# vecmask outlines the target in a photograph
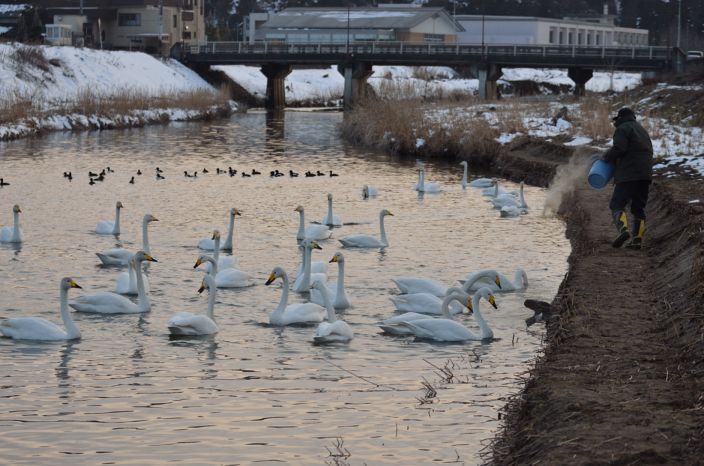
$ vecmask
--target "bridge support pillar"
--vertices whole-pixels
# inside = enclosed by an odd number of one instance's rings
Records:
[[[343,101],[345,110],[351,110],[359,101],[367,96],[366,88],[367,80],[373,73],[372,67],[370,64],[362,62],[355,62],[353,63],[346,63],[342,65],[338,65],[338,70],[344,77],[344,88]]]
[[[471,73],[479,79],[479,98],[486,100],[494,100],[498,98],[497,80],[502,76],[502,70],[500,66],[492,64],[486,64],[471,65]]]
[[[575,84],[575,88],[574,92],[576,96],[585,96],[585,84],[592,78],[593,74],[593,70],[589,69],[579,68],[568,68],[568,77],[573,80]]]
[[[267,82],[265,104],[266,110],[282,110],[285,106],[285,79],[291,72],[293,68],[289,65],[271,64],[266,64],[261,67],[261,71],[267,78]]]

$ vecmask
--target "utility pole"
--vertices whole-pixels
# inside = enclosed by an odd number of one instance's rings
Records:
[[[681,18],[682,0],[678,0],[678,6],[677,27],[677,37],[676,44],[677,48],[681,48]]]
[[[347,25],[346,46],[346,54],[349,54],[350,36],[350,4],[349,0],[348,0],[347,5]]]

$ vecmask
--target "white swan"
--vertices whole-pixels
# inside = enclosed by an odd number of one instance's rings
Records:
[[[462,175],[461,185],[463,189],[466,189],[469,184],[468,183],[468,178],[467,180],[468,172],[468,165],[467,161],[461,161],[460,163],[463,167],[463,177]]]
[[[330,262],[336,262],[338,265],[338,275],[335,283],[325,284],[331,297],[333,307],[337,310],[342,310],[350,307],[350,303],[345,291],[344,282],[345,272],[344,268],[345,260],[343,254],[340,252],[336,252],[331,259]],[[324,300],[322,295],[316,289],[312,289],[310,296],[311,301],[320,305],[325,305]]]
[[[327,312],[327,322],[321,322],[318,327],[314,336],[313,341],[317,343],[346,342],[350,341],[353,337],[353,332],[346,322],[337,318],[327,289],[324,283],[318,280],[314,282],[311,288],[319,291],[323,298]]]
[[[326,309],[319,305],[312,303],[304,303],[288,304],[289,286],[289,279],[282,267],[275,267],[272,271],[265,285],[269,285],[274,282],[277,278],[281,278],[283,282],[283,289],[281,298],[278,307],[270,314],[270,325],[281,326],[296,324],[314,324],[324,321]]]
[[[396,277],[391,279],[397,286],[402,293],[407,294],[427,293],[437,297],[444,298],[448,293],[448,288],[443,285],[438,281],[431,279],[411,277]],[[483,279],[493,281],[497,289],[502,289],[502,281],[497,271],[490,269],[485,269],[478,272],[475,276],[469,277],[464,281],[465,285],[463,287],[465,291],[478,280]]]
[[[419,192],[436,193],[442,191],[441,184],[438,182],[425,182],[425,172],[424,168],[418,168],[419,178],[417,183],[415,190]]]
[[[449,295],[455,293],[464,293],[463,288],[451,287],[447,289],[446,294],[441,297],[436,296],[430,293],[418,293],[398,295],[390,297],[397,311],[402,312],[415,312],[423,314],[430,314],[439,315],[443,313],[442,308],[443,300]],[[452,314],[462,313],[463,307],[455,305],[448,311]]]
[[[379,214],[380,234],[379,239],[371,235],[359,234],[346,236],[338,240],[344,247],[353,248],[380,248],[389,246],[388,240],[386,236],[384,224],[384,216],[394,216],[391,212],[386,209],[382,209]]]
[[[212,237],[213,243],[213,258],[217,264],[217,268],[221,271],[228,268],[237,268],[238,259],[233,256],[228,256],[220,257],[220,252],[221,248],[219,246],[221,238],[218,230],[214,230]],[[212,270],[212,266],[210,262],[205,262],[205,272],[209,274]]]
[[[128,271],[121,272],[118,276],[116,288],[116,293],[128,295],[137,295],[138,291],[136,273],[133,267],[133,263],[130,259],[128,262]],[[150,288],[148,278],[144,275],[142,275],[146,294],[150,292]]]
[[[42,318],[34,317],[27,317],[11,318],[0,321],[0,334],[5,337],[21,340],[56,341],[61,340],[69,340],[81,338],[81,333],[71,318],[68,308],[68,290],[71,288],[81,288],[77,283],[70,278],[66,277],[61,280],[60,287],[60,310],[65,330],[59,327],[53,323]]]
[[[126,266],[133,254],[133,253],[124,248],[114,248],[101,252],[96,254],[104,265]],[[148,224],[158,220],[150,214],[146,214],[143,218],[142,225],[142,233],[143,245],[142,250],[148,254],[150,253],[150,248],[148,236]]]
[[[116,204],[116,209],[115,218],[114,222],[105,220],[98,221],[96,228],[96,233],[102,235],[120,235],[120,212],[123,207],[123,205],[119,200]]]
[[[227,268],[223,270],[219,270],[217,264],[213,258],[209,256],[201,255],[197,260],[193,268],[196,268],[202,264],[207,263],[211,263],[211,269],[209,274],[214,277],[215,284],[219,288],[240,288],[252,286],[251,278],[249,274],[238,269],[231,268]]]
[[[467,274],[463,287],[467,291],[474,290],[483,287],[489,287],[492,291],[499,292],[504,292],[521,290],[527,288],[528,284],[528,278],[526,272],[520,268],[515,271],[514,281],[510,280],[505,274],[496,271],[492,269],[484,269]],[[477,276],[482,276],[487,273],[492,274],[496,274],[500,279],[500,287],[484,278],[477,279]]]
[[[300,205],[293,210],[299,213],[299,228],[297,234],[297,240],[309,239],[316,240],[324,240],[330,238],[332,231],[327,225],[313,224],[306,227],[305,224],[305,219],[304,208]]]
[[[444,318],[421,319],[400,322],[397,324],[410,330],[412,334],[419,338],[443,342],[457,342],[473,340],[477,341],[489,339],[493,337],[493,332],[487,324],[480,311],[480,307],[479,302],[481,298],[486,299],[495,309],[496,306],[494,297],[489,289],[485,287],[477,291],[473,296],[471,302],[467,302],[467,307],[474,315],[480,327],[480,333],[476,334],[460,323],[453,320],[448,312],[444,313]],[[456,296],[461,299],[462,295],[456,294],[452,294],[447,299]]]
[[[313,281],[320,280],[324,282],[328,279],[325,273],[312,273],[311,265],[312,249],[323,250],[317,242],[310,240],[305,240],[301,243],[304,247],[304,261],[303,274],[299,275],[295,281],[292,289],[296,292],[303,293],[310,290],[310,285]]]
[[[232,251],[233,247],[233,240],[234,226],[235,216],[241,216],[241,212],[235,208],[231,208],[229,215],[229,224],[228,233],[225,242],[221,244],[220,249],[226,251]],[[210,251],[214,250],[215,244],[213,238],[207,238],[205,239],[201,239],[198,243],[198,248],[203,250]]]
[[[501,194],[490,200],[495,208],[500,209],[504,207],[512,206],[521,209],[527,209],[527,205],[525,201],[524,194],[524,184],[522,181],[520,185],[518,198],[509,193],[505,194]]]
[[[369,185],[364,184],[362,191],[362,195],[364,199],[367,199],[371,197],[375,197],[378,196],[379,191],[376,187]]]
[[[198,291],[201,294],[207,286],[209,294],[207,310],[206,314],[193,314],[189,312],[180,312],[175,315],[168,321],[167,326],[171,335],[180,336],[187,336],[208,335],[217,333],[219,329],[214,320],[214,307],[217,288],[213,279],[210,275],[206,274]]]
[[[464,309],[469,301],[469,295],[456,288],[440,301],[439,312],[435,313],[409,312],[384,320],[380,326],[386,333],[397,335],[408,335],[412,334],[411,329],[406,326],[399,325],[403,322],[409,322],[422,319],[435,318],[431,314],[439,314],[445,316],[455,313],[450,309],[450,305],[457,301],[460,311]]]
[[[329,226],[341,226],[342,222],[339,216],[333,214],[333,210],[332,206],[333,198],[332,194],[329,193],[327,196],[328,202],[328,207],[327,214],[323,218],[321,224]]]
[[[305,247],[302,243],[297,246],[301,253],[301,262],[296,270],[296,281],[301,277],[304,272],[305,266],[306,256],[306,252]],[[323,261],[311,261],[311,274],[321,273],[327,275],[328,264]]]
[[[511,217],[517,217],[521,215],[524,215],[528,213],[528,208],[522,208],[514,206],[502,206],[500,212],[500,217],[506,218]]]
[[[137,304],[121,295],[111,292],[101,292],[80,296],[71,301],[69,305],[79,312],[84,312],[110,314],[131,314],[147,312],[151,310],[151,306],[148,295],[145,291],[141,265],[143,261],[157,262],[157,260],[147,253],[143,251],[138,251],[131,260],[134,269],[136,273],[138,292],[138,297]]]
[[[468,186],[475,188],[486,188],[493,187],[494,183],[495,180],[490,178],[475,178],[470,183],[469,181]]]
[[[21,243],[23,240],[23,232],[19,224],[19,215],[21,212],[19,205],[13,205],[13,227],[3,227],[0,230],[0,242],[7,243]]]

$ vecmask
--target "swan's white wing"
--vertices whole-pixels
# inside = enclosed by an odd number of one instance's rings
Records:
[[[331,225],[337,226],[341,226],[342,222],[339,216],[333,214],[332,219],[326,214],[323,218],[322,222],[322,226]]]
[[[214,245],[215,243],[213,239],[207,238],[205,239],[201,239],[198,243],[198,248],[202,250],[211,251],[215,250],[214,249]],[[222,244],[221,242],[220,250],[223,250],[224,245],[224,241]]]
[[[231,256],[220,256],[218,259],[218,271],[223,270],[229,268],[237,268],[238,262],[238,258]],[[204,264],[206,274],[212,272],[212,265],[209,261]]]
[[[328,264],[322,261],[311,261],[311,274],[327,274]],[[303,266],[304,265],[300,264],[297,270],[296,275],[296,281],[303,273]]]
[[[330,238],[332,234],[332,230],[324,224],[320,225],[316,224],[311,224],[305,228],[304,235],[305,239],[320,240],[324,240]]]
[[[107,235],[112,234],[114,227],[114,223],[115,222],[102,220],[97,223],[96,228],[96,233],[98,234]]]
[[[415,277],[396,277],[391,279],[397,286],[402,293],[429,293],[439,297],[444,297],[446,293],[447,287],[435,280]]]
[[[373,236],[369,235],[357,234],[359,235],[350,235],[339,239],[339,241],[344,247],[359,248],[371,248],[384,247],[386,246],[380,240]]]
[[[129,271],[124,271],[119,274],[117,280],[116,293],[120,294],[131,295],[137,295],[138,293],[136,278],[130,283],[129,275]],[[143,272],[142,276],[144,285],[145,292],[148,293],[150,292],[150,287],[148,278]]]
[[[442,187],[440,183],[438,182],[426,182],[424,185],[424,191],[427,193],[433,193],[440,192],[442,191]]]
[[[218,332],[218,327],[212,319],[204,315],[198,314],[193,314],[189,312],[180,312],[172,317],[167,324],[169,330],[172,335],[206,335],[213,334]]]
[[[122,248],[114,248],[96,254],[100,259],[103,264],[108,265],[126,265],[133,254],[133,253],[126,249]]]
[[[303,286],[303,274],[300,274],[295,281],[292,289],[297,292],[306,292],[310,290]],[[314,283],[316,281],[322,281],[324,284],[327,280],[327,276],[323,273],[311,273],[310,284]]]
[[[270,318],[270,323],[274,325],[311,324],[323,322],[326,312],[325,308],[313,303],[300,303],[287,306],[282,314],[274,318],[274,313]]]
[[[23,340],[38,340],[49,341],[64,340],[68,339],[67,333],[62,329],[53,323],[42,318],[32,317],[22,317],[20,318],[11,318],[0,321],[0,334],[6,337]]]
[[[68,303],[77,311],[82,312],[111,314],[134,313],[144,312],[139,306],[123,296],[110,292],[100,292],[77,297]]]
[[[319,290],[315,289],[310,289],[310,301],[317,304],[317,305],[324,306],[325,304],[322,294]],[[336,282],[326,283],[325,285],[328,291],[328,296],[330,297],[331,301],[335,301],[336,293]]]
[[[15,242],[13,239],[14,227],[5,226],[0,229],[0,242]],[[22,242],[24,237],[22,229],[20,227],[19,232],[19,241],[15,241],[17,242]]]
[[[420,319],[415,321],[402,322],[398,325],[404,326],[410,329],[414,335],[420,338],[429,339],[436,341],[450,342],[474,340],[481,340],[481,337],[470,330],[461,324],[455,321],[447,319]]]
[[[502,217],[517,217],[523,215],[527,213],[527,209],[523,209],[515,206],[504,206],[501,208],[500,215]]]
[[[238,269],[230,268],[218,272],[215,278],[215,283],[218,288],[232,288],[247,287],[252,285],[251,278],[249,274]]]
[[[398,311],[405,312],[415,312],[425,314],[442,315],[442,299],[430,293],[414,293],[410,294],[393,296],[390,298]],[[449,308],[450,314],[457,314],[462,312],[464,308],[459,303],[451,302]]]
[[[316,333],[314,337],[314,341],[319,343],[332,342],[347,342],[353,338],[353,332],[347,323],[341,320],[338,320],[333,323],[323,322],[318,326]]]
[[[407,327],[400,325],[401,322],[408,322],[416,320],[432,318],[428,315],[414,312],[406,312],[406,313],[392,317],[383,321],[379,327],[387,333],[397,335],[411,335],[412,331]]]

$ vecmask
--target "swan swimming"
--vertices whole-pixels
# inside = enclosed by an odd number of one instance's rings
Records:
[[[70,278],[66,277],[60,281],[60,311],[65,330],[59,327],[55,324],[42,318],[36,317],[26,317],[12,318],[0,320],[0,334],[5,337],[21,340],[51,341],[70,340],[81,338],[81,333],[71,318],[68,308],[68,290],[71,288],[81,288],[75,281]]]
[[[302,303],[288,304],[289,286],[289,280],[288,276],[282,267],[275,267],[272,271],[265,285],[269,285],[274,282],[277,278],[281,278],[283,282],[282,295],[278,307],[270,314],[270,325],[283,326],[295,324],[314,324],[322,322],[325,317],[326,309],[323,307],[314,303]]]
[[[379,326],[387,333],[397,335],[412,335],[411,329],[405,326],[399,325],[403,322],[409,322],[424,319],[434,318],[433,314],[439,314],[444,316],[448,316],[455,312],[449,309],[451,304],[459,303],[459,306],[456,306],[460,311],[466,308],[466,305],[469,301],[469,295],[456,288],[454,288],[442,299],[438,313],[432,312],[406,312],[400,315],[394,316],[383,321]]]
[[[122,272],[118,275],[116,289],[116,293],[128,295],[137,295],[138,291],[136,273],[133,267],[132,260],[128,260],[128,271]],[[150,292],[150,288],[148,278],[144,275],[142,275],[146,294]]]
[[[303,274],[299,275],[295,281],[293,288],[294,292],[303,293],[310,290],[310,285],[313,281],[320,280],[324,282],[328,279],[325,273],[312,273],[311,266],[312,249],[323,250],[317,242],[310,240],[305,240],[301,243],[304,247],[304,261]]]
[[[217,265],[217,269],[221,271],[228,268],[236,268],[238,260],[233,256],[228,256],[220,257],[220,253],[221,249],[219,246],[220,242],[220,234],[218,230],[214,230],[213,234],[211,238],[213,241],[213,259]],[[205,272],[209,274],[212,270],[212,266],[210,262],[205,262]]]
[[[7,243],[19,243],[23,242],[23,232],[19,224],[19,214],[22,212],[19,205],[13,205],[13,227],[8,226],[0,228],[0,242]]]
[[[304,272],[305,269],[306,253],[305,247],[302,243],[297,246],[301,253],[301,262],[296,270],[296,276],[295,281],[299,280]],[[319,273],[327,275],[328,263],[321,261],[311,261],[311,274]]]
[[[336,252],[331,259],[330,263],[334,262],[338,264],[338,276],[335,283],[325,284],[328,290],[329,295],[332,296],[332,305],[337,310],[343,310],[350,307],[350,303],[346,294],[344,284],[345,271],[344,268],[345,260],[343,254],[340,252]],[[320,305],[324,305],[324,299],[317,289],[311,289],[310,299],[313,302]]]
[[[187,336],[208,335],[217,333],[219,329],[214,320],[214,307],[217,289],[213,277],[206,273],[198,292],[202,293],[207,286],[209,293],[207,311],[205,315],[201,314],[193,314],[189,312],[180,312],[175,315],[168,321],[167,326],[171,335],[180,336]]]
[[[398,312],[415,312],[423,314],[428,314],[439,315],[443,314],[442,307],[445,298],[449,295],[455,293],[465,293],[463,289],[458,287],[450,287],[442,297],[438,297],[430,293],[417,293],[392,296],[390,298]],[[455,305],[448,311],[452,314],[462,313],[463,307]]]
[[[442,190],[440,182],[425,182],[425,171],[422,167],[418,169],[419,178],[415,188],[415,190],[419,192],[434,193],[441,192]]]
[[[527,209],[527,205],[525,201],[524,194],[524,182],[521,182],[520,185],[518,198],[509,193],[505,194],[501,194],[491,199],[491,201],[495,208],[499,209],[510,206],[515,207],[519,209]]]
[[[238,269],[231,268],[227,268],[223,270],[219,270],[215,261],[211,256],[201,255],[197,260],[193,267],[194,269],[203,264],[210,263],[211,267],[209,274],[214,277],[214,282],[218,288],[240,288],[252,286],[251,278],[249,274]]]
[[[328,203],[328,207],[327,214],[323,218],[321,224],[329,226],[342,226],[342,222],[339,216],[333,214],[333,207],[332,209],[333,197],[330,193],[327,196]]]
[[[422,293],[427,293],[443,299],[448,294],[448,288],[443,285],[438,281],[431,279],[412,277],[395,277],[391,279],[397,286],[401,292],[408,295]],[[476,276],[468,277],[463,286],[465,292],[470,289],[466,287],[473,285],[476,281],[481,279],[492,280],[498,290],[502,288],[502,281],[500,275],[495,270],[489,269],[485,269],[477,272]]]
[[[96,233],[102,235],[112,235],[116,236],[120,235],[120,212],[123,207],[123,205],[119,200],[116,204],[116,209],[115,218],[114,222],[110,221],[102,220],[97,223],[96,228]]]
[[[453,320],[449,312],[445,313],[443,318],[419,319],[399,322],[398,325],[405,327],[410,330],[412,334],[419,338],[442,342],[480,341],[493,338],[493,332],[484,319],[481,313],[479,303],[482,298],[486,300],[495,308],[497,308],[494,297],[489,289],[485,287],[474,293],[472,297],[471,302],[467,301],[467,307],[474,315],[480,328],[480,332],[478,335],[460,323]],[[456,296],[462,298],[462,295],[454,294],[447,297]]]
[[[384,226],[384,216],[394,216],[391,212],[386,209],[382,209],[379,214],[380,235],[379,239],[371,235],[360,234],[354,235],[349,235],[339,239],[338,241],[345,247],[352,248],[379,248],[388,247],[389,245]]]
[[[318,327],[314,336],[313,341],[317,343],[348,342],[353,338],[353,332],[346,322],[337,318],[334,308],[333,308],[327,288],[323,282],[318,280],[313,283],[310,290],[315,289],[321,293],[324,301],[327,314],[327,322],[321,322]]]
[[[83,312],[109,314],[127,314],[144,313],[151,310],[151,306],[148,295],[145,291],[141,265],[143,261],[158,262],[155,258],[143,251],[138,251],[131,260],[136,274],[138,291],[138,297],[137,304],[121,295],[111,292],[101,292],[78,296],[68,304],[79,312]]]
[[[241,212],[235,208],[231,208],[229,214],[229,222],[228,233],[225,242],[221,244],[220,249],[226,251],[232,251],[233,247],[233,240],[234,228],[235,216],[241,216]],[[198,243],[198,248],[203,250],[210,251],[214,250],[215,244],[214,240],[211,238],[201,239]]]
[[[114,248],[96,254],[104,265],[119,266],[126,266],[133,254],[133,253],[124,248]],[[148,224],[159,220],[150,214],[146,214],[143,218],[142,225],[142,232],[143,246],[142,251],[148,254],[150,253],[150,248],[148,236]]]
[[[304,208],[299,205],[293,210],[299,213],[299,228],[297,234],[297,240],[309,239],[314,240],[324,240],[330,238],[332,231],[327,225],[313,224],[306,227],[305,224],[305,219]]]
[[[518,268],[515,273],[514,280],[510,280],[505,274],[492,269],[483,269],[467,274],[465,284],[463,287],[466,291],[477,289],[481,287],[487,287],[496,292],[504,292],[522,290],[528,287],[528,278],[526,273],[522,268]],[[487,273],[499,275],[501,285],[500,287],[493,284],[484,279],[477,279],[477,276],[481,276]]]
[[[376,187],[369,185],[364,184],[366,185],[363,186],[362,193],[363,199],[367,199],[369,198],[378,196],[379,191]]]

